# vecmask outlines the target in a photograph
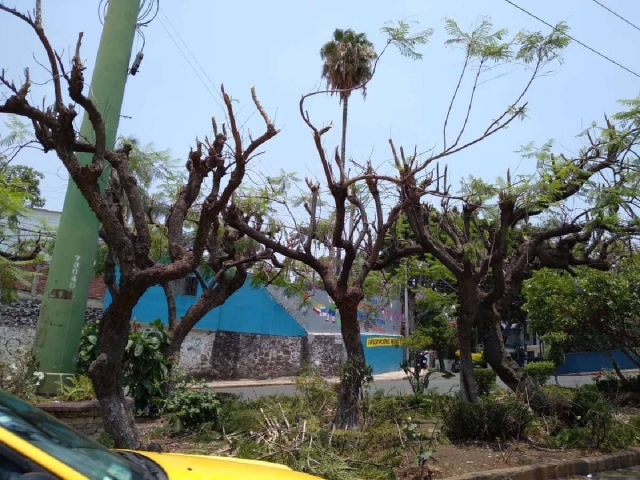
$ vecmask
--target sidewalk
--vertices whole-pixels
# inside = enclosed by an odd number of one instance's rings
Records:
[[[281,377],[279,378],[267,379],[263,380],[247,379],[224,381],[215,381],[206,383],[206,387],[214,389],[257,387],[295,385],[295,377]],[[373,376],[374,382],[380,381],[403,380],[407,375],[402,371],[396,371],[375,375]],[[331,384],[339,383],[339,377],[326,377],[325,380]]]

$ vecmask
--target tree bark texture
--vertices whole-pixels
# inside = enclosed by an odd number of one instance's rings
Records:
[[[130,329],[130,321],[133,308],[141,294],[130,286],[123,284],[119,294],[105,311],[101,320],[99,329],[98,356],[89,369],[89,373],[100,407],[105,432],[113,439],[116,448],[137,449],[141,447],[141,443],[132,412],[127,405],[122,387],[122,359],[128,340]]]
[[[458,291],[458,296],[460,307],[460,313],[457,324],[458,341],[458,345],[460,353],[460,397],[463,402],[474,403],[478,401],[478,389],[474,374],[474,367],[472,359],[472,338],[478,310],[478,295],[476,285],[472,282],[461,282]]]
[[[523,396],[525,400],[531,399],[539,390],[539,386],[517,363],[508,352],[505,347],[500,326],[499,318],[491,305],[484,304],[479,305],[478,314],[478,325],[481,338],[484,345],[484,357],[500,379],[513,391]]]
[[[366,366],[363,347],[361,342],[360,327],[357,317],[357,309],[359,301],[348,300],[340,302],[336,301],[336,305],[340,313],[342,336],[347,353],[347,361],[343,368],[337,409],[334,423],[336,427],[345,429],[357,427],[359,420],[359,405],[365,373]]]

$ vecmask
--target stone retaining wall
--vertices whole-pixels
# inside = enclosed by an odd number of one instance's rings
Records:
[[[264,379],[272,378],[296,376],[306,364],[315,368],[324,376],[335,376],[339,374],[339,366],[345,354],[341,336],[334,334],[310,334],[298,337],[289,337],[229,332],[217,332],[205,330],[192,330],[182,345],[180,367],[190,375],[210,380]],[[22,359],[31,349],[35,334],[35,327],[40,307],[39,300],[24,299],[14,303],[0,306],[0,363],[9,363]],[[100,317],[101,309],[88,308],[85,320],[90,321]]]
[[[70,402],[49,402],[36,405],[39,408],[83,434],[97,439],[104,431],[102,420],[100,414],[99,404],[97,400],[92,401]],[[133,409],[134,403],[133,399],[127,398],[128,407]]]

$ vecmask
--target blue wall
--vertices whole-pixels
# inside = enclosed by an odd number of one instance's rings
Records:
[[[221,306],[211,311],[197,324],[195,328],[217,331],[224,331],[282,336],[304,336],[306,332],[303,327],[292,318],[273,298],[263,287],[253,288],[247,282]],[[147,323],[159,318],[167,325],[168,321],[166,297],[161,286],[154,286],[147,290],[134,309],[132,317],[141,322]],[[178,318],[183,315],[196,300],[202,291],[198,285],[197,296],[176,295],[175,299]],[[111,302],[111,297],[107,291],[104,302],[105,309]]]
[[[603,369],[612,369],[613,367],[609,358],[605,352],[584,352],[580,353],[572,353],[566,354],[565,362],[558,367],[558,374],[569,374],[582,373],[599,372]],[[625,355],[619,349],[611,352],[611,353],[621,370],[630,369],[637,369],[638,367]]]
[[[366,342],[367,338],[387,338],[391,336],[387,335],[362,335],[361,339],[364,349],[366,363],[372,367],[374,374],[378,374],[398,371],[403,360],[403,348],[390,346],[388,347],[367,347]]]

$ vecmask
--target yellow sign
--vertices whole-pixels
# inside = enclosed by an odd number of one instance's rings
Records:
[[[388,337],[384,338],[367,338],[366,343],[366,347],[386,347],[391,346],[396,347],[400,346],[400,338],[394,337]]]

